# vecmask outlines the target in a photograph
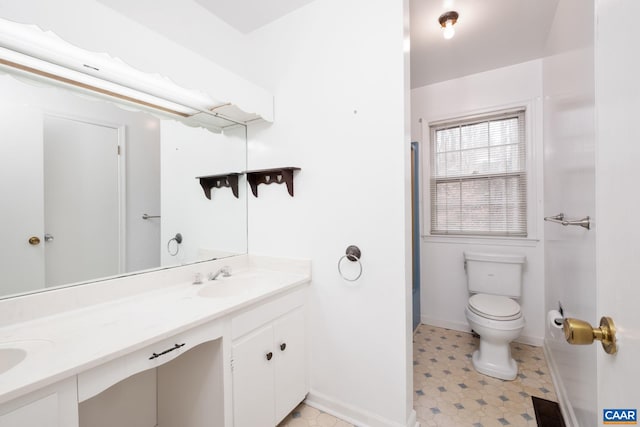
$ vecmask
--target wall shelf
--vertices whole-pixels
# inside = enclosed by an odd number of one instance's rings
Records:
[[[258,197],[258,190],[257,188],[259,184],[281,184],[285,183],[289,194],[293,197],[294,195],[293,179],[294,171],[300,170],[300,168],[294,167],[282,167],[280,168],[267,169],[248,171],[246,172],[247,176],[247,180],[251,187],[252,192],[255,197]]]
[[[228,173],[226,174],[213,175],[197,177],[195,178],[200,180],[200,184],[204,191],[206,197],[211,201],[211,189],[214,188],[230,187],[235,198],[239,198],[238,187],[238,180],[241,173]]]

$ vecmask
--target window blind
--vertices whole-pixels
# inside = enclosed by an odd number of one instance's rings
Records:
[[[431,233],[435,235],[449,234],[456,235],[527,236],[527,179],[524,110],[508,112],[431,126],[431,174],[430,178],[431,200]]]

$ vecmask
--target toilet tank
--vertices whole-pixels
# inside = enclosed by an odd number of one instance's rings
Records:
[[[526,259],[525,255],[497,254],[466,252],[464,254],[468,288],[471,293],[483,293],[517,298],[521,297],[522,269],[523,265]]]

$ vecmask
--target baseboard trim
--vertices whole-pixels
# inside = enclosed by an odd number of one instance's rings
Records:
[[[455,322],[440,319],[432,318],[428,316],[422,315],[421,318],[421,323],[425,325],[429,325],[449,329],[464,332],[470,333],[471,330],[467,323]]]
[[[543,348],[544,354],[549,368],[553,384],[558,398],[558,402],[566,427],[579,427],[579,424],[572,406],[571,406],[566,389],[559,373],[559,370],[548,344],[548,342],[545,338]]]
[[[411,411],[407,424],[403,425],[384,418],[362,409],[349,405],[317,392],[311,390],[304,402],[307,405],[327,413],[359,427],[420,427],[417,421],[417,416],[415,410]]]
[[[409,418],[407,422],[407,427],[420,427],[420,425],[418,421],[417,420],[417,414],[415,410],[413,408],[412,410],[409,417]]]
[[[458,331],[470,333],[471,331],[467,323],[455,322],[432,318],[427,316],[422,315],[421,318],[421,322],[422,324],[434,326]],[[544,345],[544,338],[540,337],[533,336],[527,335],[521,335],[518,339],[514,340],[519,343],[540,347]]]

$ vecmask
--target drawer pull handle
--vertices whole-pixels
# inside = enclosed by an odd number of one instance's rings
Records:
[[[186,343],[181,343],[183,344],[175,344],[174,347],[172,347],[160,353],[153,353],[149,360],[152,360],[182,347],[185,346]]]
[[[280,345],[280,349],[281,351],[285,351],[287,344],[285,343],[281,343]]]
[[[271,352],[269,352],[266,354],[266,358],[269,362],[272,358],[273,356],[273,353]]]

